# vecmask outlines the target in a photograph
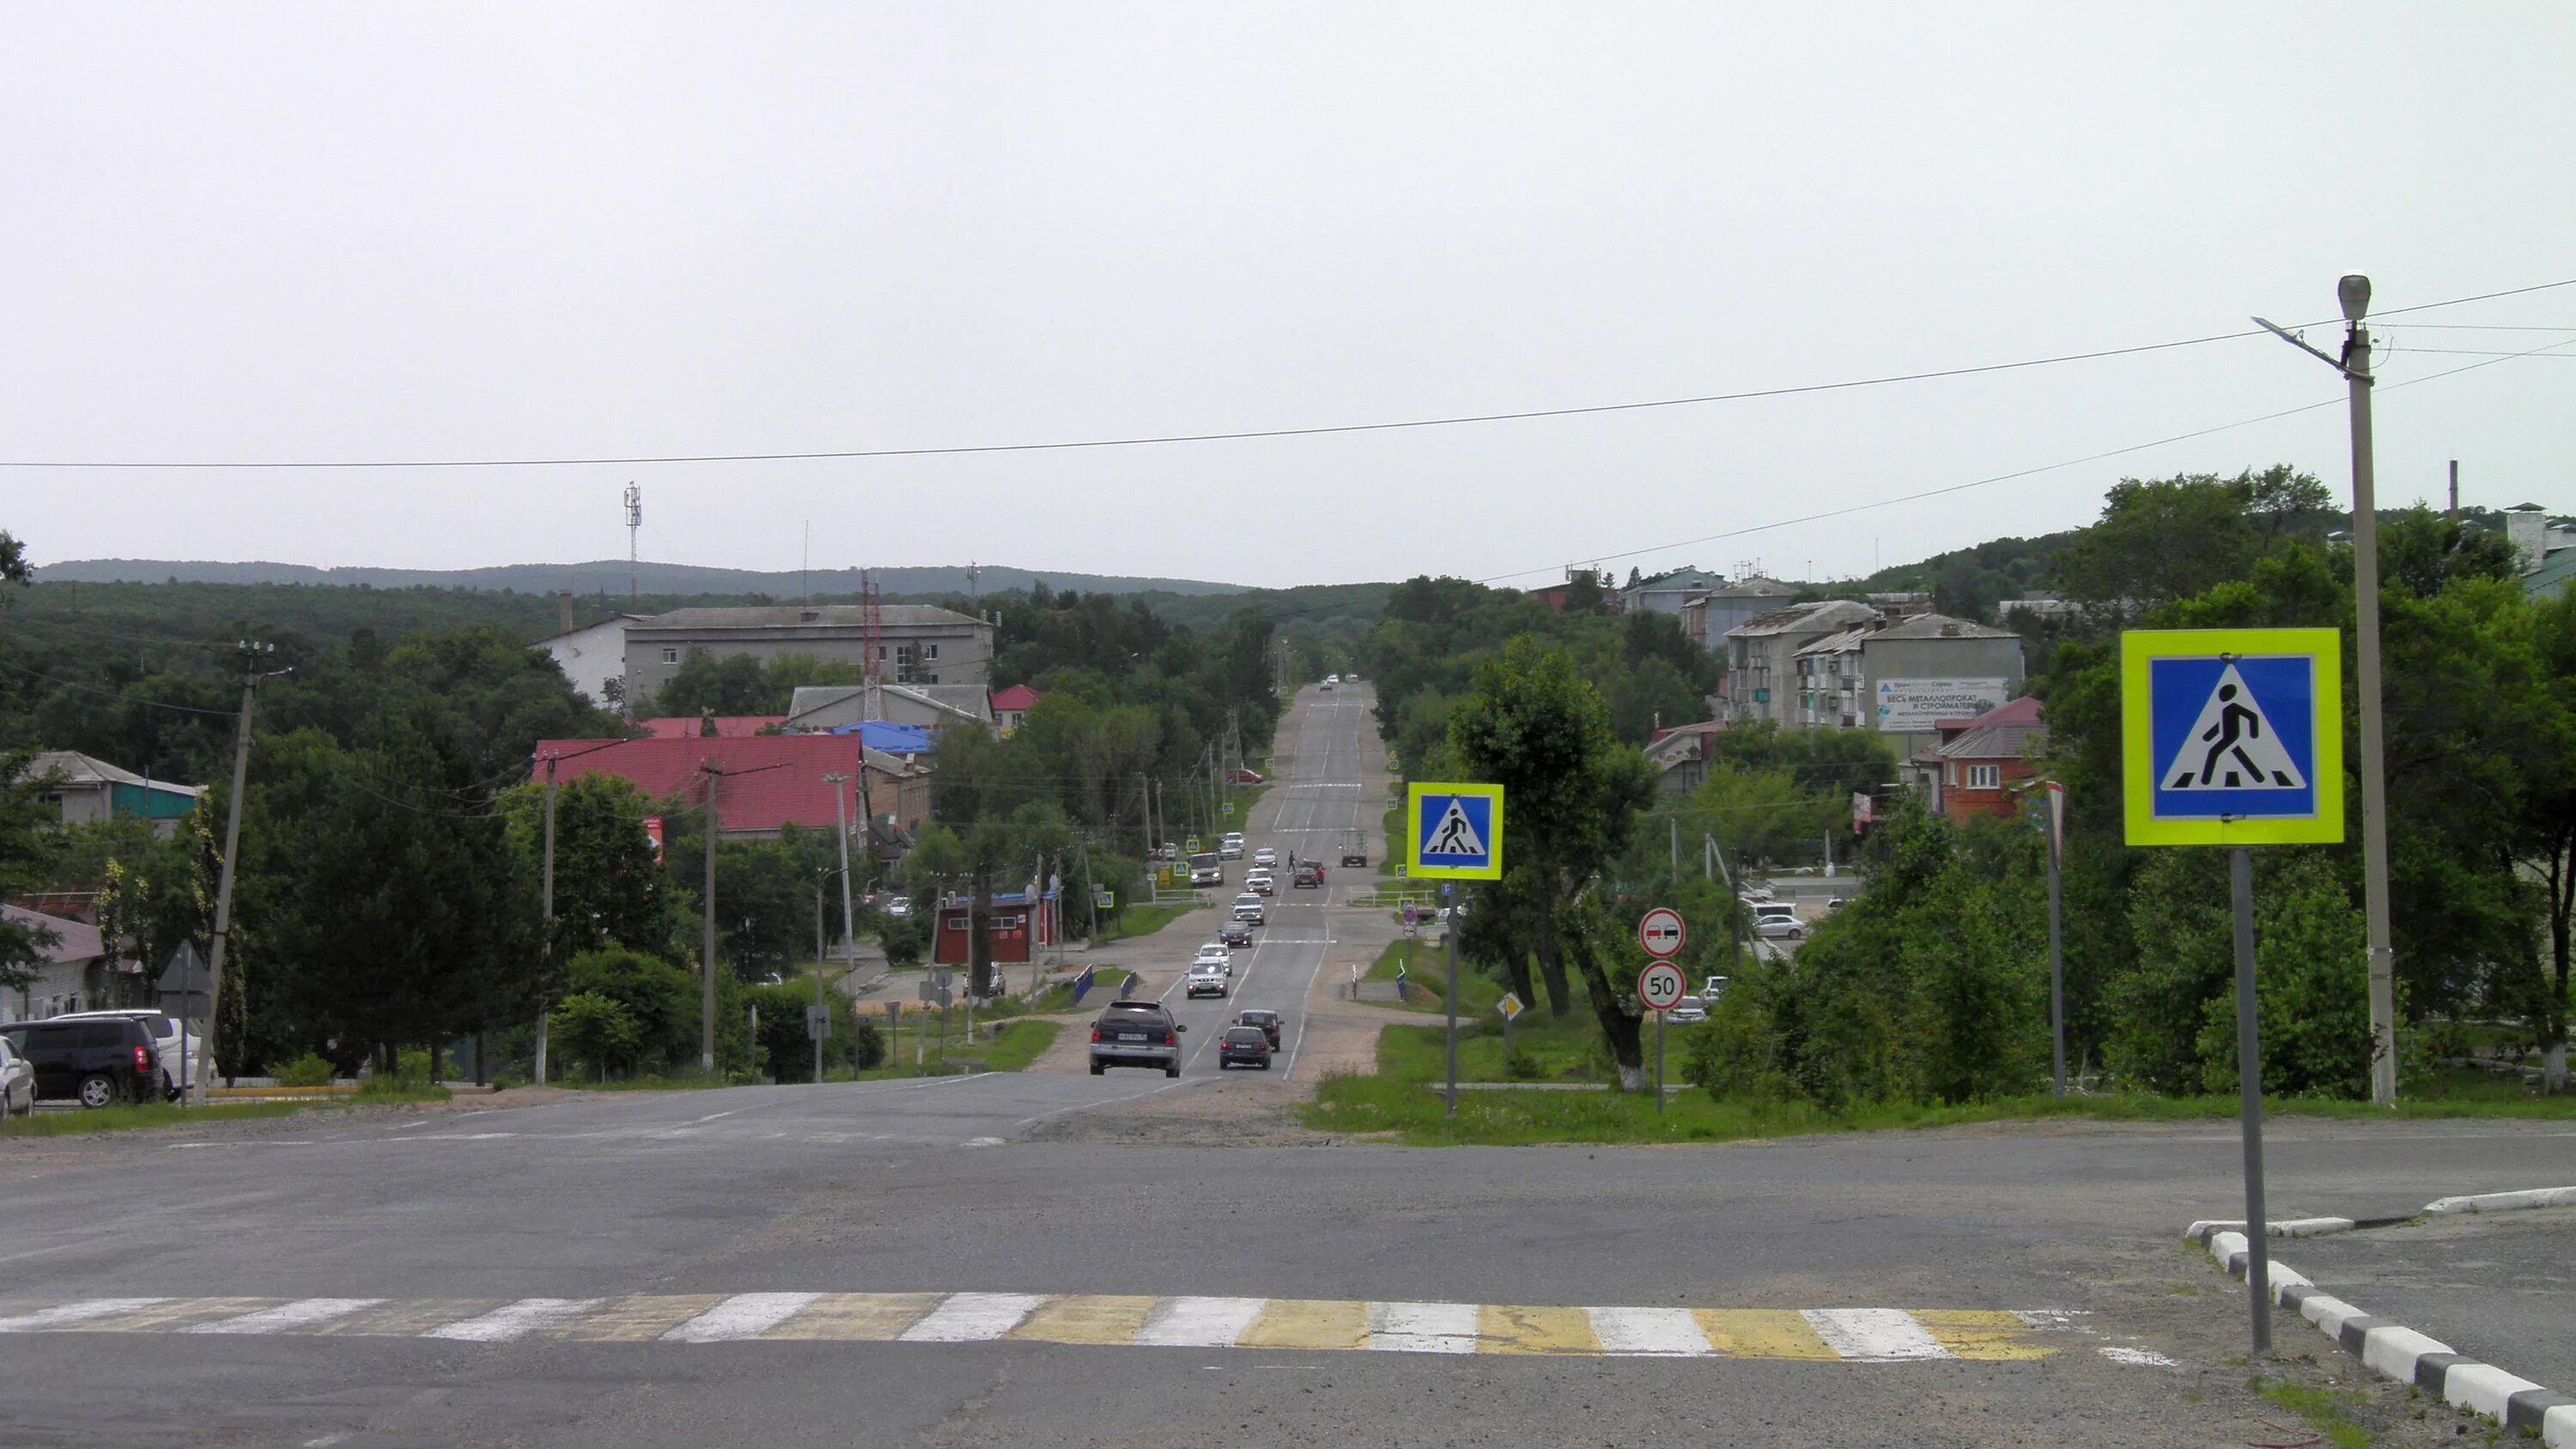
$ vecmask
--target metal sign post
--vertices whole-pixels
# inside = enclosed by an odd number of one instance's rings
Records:
[[[1654,1013],[1656,1025],[1656,1067],[1654,1092],[1657,1113],[1662,1114],[1664,1093],[1664,1014],[1680,1002],[1687,989],[1687,981],[1680,968],[1665,960],[1657,960],[1643,969],[1638,980],[1638,993],[1641,1003]]]
[[[2271,1308],[2262,1134],[2261,1068],[2250,846],[2267,844],[2338,843],[2344,839],[2339,633],[2332,629],[2124,632],[2121,651],[2125,838],[2132,846],[2219,845],[2229,852],[2246,1209],[2247,1281],[2254,1353],[2271,1350]]]

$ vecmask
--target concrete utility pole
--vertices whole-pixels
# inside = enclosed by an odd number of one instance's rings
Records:
[[[838,787],[854,777],[828,773],[823,780],[836,786],[836,822],[838,826],[842,913],[844,929],[843,940],[843,954],[845,970],[855,968],[855,946],[851,879],[849,865],[849,848],[850,826],[849,817],[843,813],[845,799]],[[864,785],[864,763],[857,778]]]
[[[715,762],[707,761],[700,765],[708,783],[706,789],[702,965],[702,1070],[711,1078],[715,1070],[716,957],[716,842],[718,831],[718,783],[723,772]]]
[[[2379,578],[2371,408],[2370,335],[2363,324],[2372,291],[2368,277],[2350,273],[2339,280],[2338,299],[2349,330],[2340,357],[2327,355],[2262,317],[2256,323],[2337,369],[2347,380],[2352,460],[2356,612],[2356,688],[2359,706],[2359,767],[2362,788],[2366,926],[2368,937],[2368,1006],[2372,1037],[2371,1084],[2373,1102],[2385,1105],[2395,1101],[2393,942],[2390,922],[2380,644]]]
[[[245,658],[245,681],[228,806],[228,815],[208,969],[208,1009],[205,1058],[211,1062],[219,1014],[222,977],[227,951],[232,899],[237,864],[237,850],[258,683],[263,676],[259,664],[274,653],[275,644],[244,641],[237,646]],[[191,1105],[203,1108],[213,1072],[201,1066],[190,1094]]]
[[[549,754],[543,758],[546,774],[543,799],[542,914],[545,934],[541,949],[541,968],[550,976],[555,922],[553,899],[556,828],[558,755]],[[541,1087],[547,1085],[548,1069],[549,1006],[541,990],[540,1011],[536,1028],[534,1060],[534,1084]]]

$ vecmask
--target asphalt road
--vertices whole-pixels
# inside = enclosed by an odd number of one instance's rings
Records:
[[[1264,1102],[1283,1094],[1198,1060],[1181,1082],[1135,1071],[575,1096],[537,1106],[274,1120],[196,1133],[0,1141],[0,1445],[1202,1445],[1216,1441],[1374,1445],[2231,1445],[2284,1439],[2245,1387],[2242,1299],[2179,1234],[2240,1204],[2237,1139],[2226,1124],[2116,1127],[2076,1124],[1814,1138],[1696,1149],[1407,1149],[1301,1133]],[[2282,1122],[2269,1136],[2275,1214],[2403,1214],[2440,1195],[2576,1181],[2576,1133],[2556,1124]],[[1291,717],[1298,748],[1269,826],[1324,844],[1341,826],[1333,783],[1340,739],[1366,715],[1343,701]],[[1288,895],[1236,1001],[1185,1006],[1196,1028],[1252,1003],[1296,1011],[1331,916]],[[1197,1132],[1131,1146],[1107,1126],[1229,1106],[1261,1131]],[[2453,1422],[2387,1393],[2382,1443],[2451,1442]],[[2328,1252],[2297,1243],[2282,1256],[2330,1284]]]

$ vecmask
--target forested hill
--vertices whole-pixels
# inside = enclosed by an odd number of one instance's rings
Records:
[[[322,585],[512,591],[545,595],[569,588],[577,595],[623,598],[629,589],[629,563],[620,560],[523,564],[452,570],[312,566],[260,561],[229,562],[132,559],[92,559],[43,564],[36,575],[41,582],[103,582]],[[1085,592],[1223,595],[1245,592],[1241,585],[1197,580],[1095,575],[984,565],[971,578],[967,566],[885,568],[875,571],[884,595],[1023,591],[1036,581]],[[635,584],[644,594],[678,596],[765,595],[780,599],[859,593],[857,569],[750,571],[647,561],[635,566]]]

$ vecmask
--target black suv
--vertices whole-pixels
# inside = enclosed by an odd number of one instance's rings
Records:
[[[141,1021],[131,1018],[14,1022],[0,1031],[34,1068],[38,1098],[75,1098],[86,1108],[104,1107],[119,1101],[145,1101],[157,1093],[161,1079],[156,1040]]]
[[[1168,1077],[1179,1077],[1181,1068],[1176,1036],[1188,1028],[1174,1020],[1169,1011],[1158,1003],[1121,1001],[1108,1006],[1096,1020],[1092,1034],[1090,1068],[1092,1075],[1102,1075],[1108,1066],[1131,1066],[1161,1068]]]

